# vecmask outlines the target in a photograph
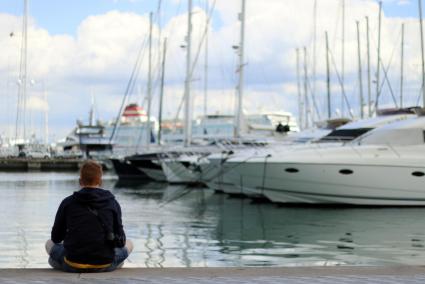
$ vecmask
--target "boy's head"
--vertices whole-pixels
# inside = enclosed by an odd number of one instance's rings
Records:
[[[100,164],[94,161],[90,160],[86,161],[86,163],[85,161],[80,170],[80,186],[85,187],[100,187],[102,183],[102,173],[103,175],[102,167]]]

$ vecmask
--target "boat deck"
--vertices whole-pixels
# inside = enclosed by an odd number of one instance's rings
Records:
[[[108,273],[74,274],[61,272],[50,269],[6,269],[0,270],[0,283],[140,283],[180,283],[184,284],[199,283],[230,283],[234,284],[241,283],[337,283],[425,283],[425,266],[398,266],[396,267],[306,267],[284,268],[139,268],[133,268],[123,269]]]

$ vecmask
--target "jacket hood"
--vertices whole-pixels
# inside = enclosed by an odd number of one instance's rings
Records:
[[[111,207],[109,206],[114,203],[110,202],[110,201],[115,199],[114,195],[110,192],[110,191],[99,188],[82,188],[81,190],[74,192],[73,197],[79,202],[87,205],[97,209],[108,209],[105,207]]]

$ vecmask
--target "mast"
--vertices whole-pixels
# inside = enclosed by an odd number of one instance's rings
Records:
[[[163,100],[164,92],[165,70],[166,55],[167,45],[167,38],[164,39],[163,47],[162,64],[161,73],[161,77],[160,96],[159,107],[158,122],[159,126],[158,131],[158,136],[157,134],[158,140],[158,145],[162,144],[161,143],[162,122]]]
[[[184,146],[186,147],[190,146],[191,142],[191,131],[192,133],[191,124],[190,107],[191,97],[190,93],[191,81],[191,55],[192,33],[192,0],[188,0],[188,28],[186,54],[186,68],[185,91],[185,103],[184,132]]]
[[[361,52],[360,36],[360,32],[359,21],[356,21],[357,33],[358,54],[358,70],[359,90],[359,94],[360,112],[360,116],[362,120],[364,117],[364,112],[363,105],[364,107],[363,90],[362,71]]]
[[[47,93],[46,91],[45,82],[43,82],[43,96],[46,106],[46,107],[44,115],[44,120],[45,128],[44,126],[45,138],[45,144],[47,145],[49,141],[49,134],[48,117],[49,108],[48,105]]]
[[[95,102],[93,93],[91,93],[91,106],[89,114],[89,124],[90,126],[94,126],[95,124],[95,115],[94,110]]]
[[[241,23],[240,35],[239,56],[239,81],[237,90],[238,92],[236,118],[235,133],[235,137],[237,138],[241,137],[242,124],[243,114],[243,103],[244,81],[244,54],[245,32],[245,24],[246,4],[246,0],[242,0],[242,7],[241,12],[239,16],[239,19]]]
[[[312,100],[315,101],[316,91],[316,80],[317,54],[317,8],[318,10],[317,4],[317,0],[315,0],[314,3],[313,22],[314,27],[313,28],[313,59],[312,78],[313,82],[312,91]]]
[[[205,2],[206,20],[206,24],[205,22],[206,27],[205,42],[205,48],[204,69],[204,117],[208,116],[207,115],[207,109],[208,89],[208,67],[209,47],[209,27],[208,29],[209,21],[209,1],[207,0]]]
[[[305,127],[306,129],[309,128],[309,121],[310,105],[308,95],[308,81],[307,62],[307,49],[308,48],[304,47],[304,91],[305,111]]]
[[[21,138],[21,131],[20,124],[22,124],[22,137],[25,142],[26,138],[26,115],[27,93],[27,67],[28,33],[28,15],[29,5],[28,0],[24,0],[24,13],[23,17],[22,38],[21,48],[20,67],[17,108],[15,136],[15,140]]]
[[[151,141],[151,111],[152,89],[152,40],[153,18],[153,14],[151,11],[150,16],[149,36],[149,40],[148,69],[147,94],[147,105],[146,138],[146,148],[148,151]]]
[[[366,33],[367,39],[367,66],[368,88],[367,101],[368,99],[368,117],[371,117],[372,113],[371,106],[372,102],[371,101],[371,75],[370,56],[370,42],[369,23],[369,17],[366,16],[366,23],[367,35]]]
[[[344,92],[345,74],[345,0],[342,0],[342,27],[341,34],[342,32],[341,55],[341,116],[344,116],[344,107],[345,109],[344,100],[344,96],[345,90]]]
[[[375,106],[376,106],[374,111],[376,112],[378,107],[377,102],[378,99],[380,94],[380,64],[381,60],[380,59],[381,39],[381,32],[382,12],[382,1],[380,1],[379,4],[379,11],[378,30],[378,43],[377,56],[377,60],[376,83],[376,96],[375,101],[376,99]]]
[[[420,0],[418,0],[419,8],[420,26],[420,33],[421,33],[420,37],[421,41],[421,45],[422,71],[422,85],[423,101],[423,105],[425,108],[425,67],[424,50],[423,31],[422,11],[422,1]]]
[[[402,23],[401,38],[401,55],[400,74],[400,108],[403,108],[403,94],[404,76],[404,43],[405,29],[405,25],[406,24]]]
[[[330,69],[329,50],[329,46],[328,33],[326,30],[325,34],[326,44],[326,54],[327,80],[326,79],[327,85],[327,103],[328,119],[331,119],[332,114],[331,111],[331,95],[330,76]]]
[[[298,103],[299,128],[300,127],[302,130],[304,121],[303,122],[304,108],[302,96],[301,90],[300,63],[300,52],[299,48],[296,48],[296,63],[297,83]]]

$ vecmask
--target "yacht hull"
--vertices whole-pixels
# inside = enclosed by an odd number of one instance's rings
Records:
[[[129,158],[130,162],[147,176],[156,181],[162,182],[166,182],[166,177],[160,164],[157,163],[158,159],[156,154],[145,154],[147,155],[142,155],[138,157],[135,157]]]
[[[168,182],[176,184],[191,183],[195,183],[200,182],[200,172],[195,169],[190,169],[186,167],[183,163],[177,160],[165,160],[161,162],[162,168]]]
[[[374,206],[425,206],[425,167],[417,166],[372,164],[374,163],[353,164],[288,163],[268,163],[265,171],[259,173],[258,169],[265,166],[255,163],[241,165],[238,169],[244,183],[256,193],[262,193],[273,202],[286,203],[333,204],[367,205]]]
[[[112,159],[110,160],[117,175],[119,179],[123,179],[128,180],[128,179],[141,180],[150,180],[152,179],[143,172],[143,171],[139,170],[136,166],[132,165],[129,161],[125,160],[116,159]]]

